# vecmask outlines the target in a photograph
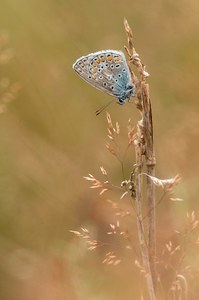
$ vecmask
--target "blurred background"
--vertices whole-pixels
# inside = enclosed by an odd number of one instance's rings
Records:
[[[126,17],[134,33],[136,49],[151,76],[149,80],[153,111],[157,165],[156,173],[159,178],[168,178],[180,174],[183,178],[176,190],[175,196],[183,199],[183,202],[171,202],[167,196],[157,208],[157,240],[158,252],[160,256],[170,239],[175,246],[180,243],[175,234],[176,230],[186,230],[187,214],[195,211],[196,220],[198,215],[199,171],[198,149],[199,145],[199,91],[198,87],[199,47],[199,2],[192,0],[117,1],[31,0],[0,0],[0,188],[1,194],[0,210],[0,299],[44,300],[76,299],[80,300],[141,299],[141,294],[147,299],[144,279],[134,262],[137,257],[133,251],[125,252],[121,245],[117,248],[118,242],[105,234],[110,228],[109,223],[115,223],[117,219],[107,199],[128,207],[128,200],[119,200],[120,195],[116,193],[109,193],[99,196],[99,191],[89,189],[89,183],[82,178],[90,173],[101,179],[100,166],[104,166],[114,184],[119,185],[122,179],[121,167],[114,157],[107,152],[105,145],[107,138],[107,125],[105,112],[96,117],[94,111],[109,101],[110,97],[85,83],[72,69],[72,65],[79,56],[105,49],[121,50],[127,42],[122,20]],[[162,299],[167,295],[177,272],[186,278],[189,288],[189,299],[199,299],[198,277],[199,263],[198,246],[194,244],[198,233],[196,227],[195,236],[191,237],[186,245],[186,251],[171,262],[172,267],[160,269],[162,284]],[[118,121],[121,127],[121,143],[125,149],[127,141],[127,125],[129,117],[135,125],[140,116],[136,110],[134,104],[128,103],[121,107],[114,103],[108,109],[114,122]],[[91,252],[87,250],[84,240],[73,235],[69,230],[79,230],[80,227],[88,228],[95,238],[108,244]],[[122,262],[117,266],[108,266],[102,263],[107,251],[115,251]],[[134,237],[133,242],[137,248],[136,227],[135,217],[129,220],[121,219],[123,229],[129,229]],[[132,148],[125,162],[125,174],[127,178],[134,162],[134,152]],[[183,263],[176,263],[181,256],[185,257]]]

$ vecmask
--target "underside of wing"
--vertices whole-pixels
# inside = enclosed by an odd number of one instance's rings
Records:
[[[96,88],[105,92],[113,96],[118,97],[120,96],[120,91],[124,82],[131,79],[129,77],[129,72],[128,68],[124,54],[120,51],[110,50],[104,50],[84,56],[78,59],[73,66],[74,69],[79,75],[81,77]]]

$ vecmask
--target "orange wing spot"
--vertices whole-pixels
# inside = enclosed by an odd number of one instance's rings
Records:
[[[116,56],[114,59],[115,62],[117,62],[121,61],[121,57],[120,56]]]
[[[105,57],[101,57],[100,61],[101,59],[101,62],[103,62],[105,61]]]
[[[108,61],[112,61],[112,56],[110,55],[108,55],[107,58]]]
[[[98,58],[97,57],[96,63],[99,64],[100,63],[100,59]]]
[[[94,67],[98,66],[97,65],[97,64],[93,62],[92,65]]]

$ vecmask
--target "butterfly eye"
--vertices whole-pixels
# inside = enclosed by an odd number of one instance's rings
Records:
[[[124,100],[120,99],[118,99],[118,103],[122,105],[123,103],[124,105]]]
[[[133,87],[130,83],[127,87],[128,90],[132,90],[133,88]]]

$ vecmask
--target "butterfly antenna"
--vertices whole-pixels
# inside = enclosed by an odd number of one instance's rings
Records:
[[[112,100],[100,108],[101,109],[96,110],[96,113],[95,111],[96,116],[97,116],[107,107],[114,101],[116,100],[114,99]]]

